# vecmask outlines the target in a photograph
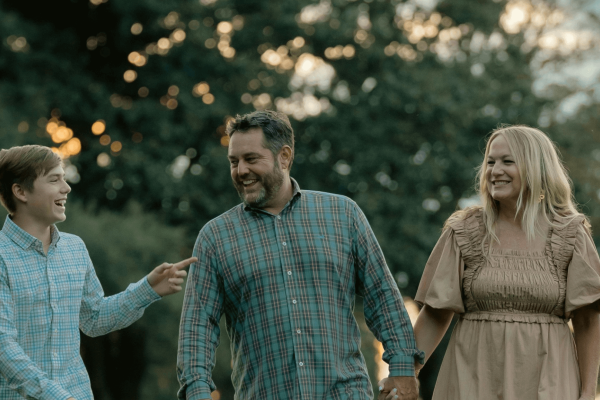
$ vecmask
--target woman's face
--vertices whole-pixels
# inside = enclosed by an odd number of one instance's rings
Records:
[[[506,140],[502,135],[498,135],[491,143],[487,160],[486,175],[488,183],[488,190],[492,198],[508,206],[515,207],[518,199],[521,188],[521,181],[518,169],[513,156]]]

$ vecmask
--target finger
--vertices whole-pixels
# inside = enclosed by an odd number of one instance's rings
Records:
[[[188,266],[192,263],[196,262],[199,260],[195,257],[190,257],[190,258],[183,260],[175,264],[174,265],[174,266],[176,270],[180,270]]]
[[[397,389],[395,388],[393,388],[385,398],[387,400],[393,400],[398,399],[397,393]]]
[[[180,278],[185,278],[187,276],[187,272],[184,270],[179,270],[174,273],[174,276]]]
[[[168,263],[164,262],[166,263],[163,263],[154,269],[154,273],[155,272],[158,274],[162,274],[167,270],[171,268],[172,264]]]
[[[169,281],[169,283],[176,285],[181,285],[184,281],[183,279],[179,278],[171,278],[167,281]]]

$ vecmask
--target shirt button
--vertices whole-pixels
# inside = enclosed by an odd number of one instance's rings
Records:
[[[297,303],[297,300],[294,300],[292,301],[294,305],[295,304]]]
[[[286,247],[287,243],[285,241],[282,243],[284,247],[285,245]]]
[[[299,366],[303,366],[305,364],[303,362],[299,362]]]
[[[278,215],[277,218],[279,220],[281,220],[281,216]]]
[[[287,271],[287,274],[291,276],[292,274],[292,272],[291,271]]]
[[[54,357],[57,357],[57,354],[58,353],[54,352],[52,353]]]
[[[296,331],[299,335],[301,332],[301,330],[299,329]]]

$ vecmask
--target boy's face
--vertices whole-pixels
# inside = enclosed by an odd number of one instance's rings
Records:
[[[27,213],[31,217],[39,222],[48,226],[66,219],[65,210],[65,206],[67,195],[71,190],[70,186],[65,182],[65,173],[62,166],[58,166],[48,172],[43,176],[39,176],[34,180],[32,191],[25,191],[27,202],[20,207],[18,213]]]

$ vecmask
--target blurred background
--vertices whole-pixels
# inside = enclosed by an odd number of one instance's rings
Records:
[[[289,115],[296,134],[296,156],[292,174],[303,188],[339,193],[355,199],[369,218],[413,318],[419,311],[413,300],[423,267],[446,219],[455,209],[475,203],[474,179],[488,133],[501,124],[526,124],[544,129],[560,147],[574,183],[577,200],[596,228],[600,224],[600,0],[493,0],[312,0],[285,1],[265,0],[59,0],[40,2],[1,0],[0,13],[0,147],[37,143],[52,147],[65,158],[67,177],[73,189],[68,206],[68,220],[58,228],[80,235],[86,243],[107,295],[121,291],[160,263],[190,256],[197,233],[205,223],[240,202],[229,178],[225,124],[233,116],[259,109],[277,109]],[[150,307],[142,319],[127,329],[94,339],[83,337],[83,352],[97,400],[173,399],[178,388],[175,372],[178,327],[183,295],[177,294]],[[363,332],[363,349],[374,384],[388,372],[381,360],[382,347],[365,328],[361,300],[357,298],[356,315]],[[218,388],[213,399],[232,399],[229,341],[224,333],[213,375]],[[421,374],[422,399],[430,399],[445,345],[441,346]]]

